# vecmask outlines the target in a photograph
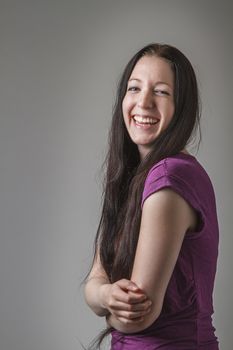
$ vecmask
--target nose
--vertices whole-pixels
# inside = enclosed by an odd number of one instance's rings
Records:
[[[140,108],[153,108],[154,106],[154,100],[152,95],[150,91],[141,91],[140,95],[138,97],[138,103],[137,103]]]

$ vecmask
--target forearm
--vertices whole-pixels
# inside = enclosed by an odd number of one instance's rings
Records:
[[[110,285],[109,281],[103,277],[92,277],[86,282],[84,292],[86,302],[93,311],[95,313],[99,316],[105,316],[109,314],[109,312],[105,305],[104,301],[106,300],[106,293],[107,289]]]
[[[110,314],[106,316],[106,318],[107,324],[120,332],[129,334],[139,332],[146,328],[143,323],[143,321],[137,321],[130,323],[127,324],[120,321],[114,316],[111,314]]]
[[[106,320],[109,326],[110,326],[119,331],[123,333],[128,333],[128,334],[141,332],[142,331],[149,327],[151,324],[155,322],[159,315],[159,311],[156,311],[156,309],[154,305],[152,305],[152,308],[140,315],[140,318],[133,318],[129,317],[129,318],[120,319],[114,315],[113,314],[109,314],[106,316]]]

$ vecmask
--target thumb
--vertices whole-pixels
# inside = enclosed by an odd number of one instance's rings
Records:
[[[137,286],[137,284],[135,282],[131,281],[130,282],[127,289],[130,291],[137,292],[143,291]]]
[[[130,280],[126,279],[122,279],[118,281],[117,282],[118,286],[124,289],[134,291],[140,290],[139,289],[135,283]]]

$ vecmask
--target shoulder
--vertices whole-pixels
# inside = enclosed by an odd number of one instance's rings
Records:
[[[202,172],[200,165],[197,161],[196,158],[190,155],[177,154],[173,156],[167,157],[161,160],[157,163],[152,166],[148,172],[145,180],[144,187],[144,195],[146,195],[150,192],[153,192],[160,189],[164,187],[176,187],[179,185],[180,188],[185,187],[189,182],[190,186],[195,178],[199,177],[198,173]]]
[[[209,191],[211,183],[207,174],[202,166],[193,155],[178,154],[163,159],[151,167],[145,180],[142,196],[141,208],[143,205],[145,200],[152,194],[165,188],[169,188],[177,193],[196,209],[198,209],[200,205],[200,197],[203,197],[203,194]]]
[[[174,176],[180,178],[184,178],[188,176],[189,178],[195,171],[195,174],[203,172],[204,170],[200,164],[194,156],[185,154],[178,154],[176,155],[167,157],[163,159],[151,167],[152,168],[148,171],[147,180],[153,178],[159,178],[163,176]]]

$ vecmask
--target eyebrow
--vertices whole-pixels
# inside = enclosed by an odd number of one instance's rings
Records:
[[[155,83],[157,84],[156,85],[160,84],[164,84],[170,87],[171,87],[171,85],[163,81],[159,81]],[[135,80],[141,82],[142,80],[136,78],[132,78],[127,81],[129,82],[133,80]]]

